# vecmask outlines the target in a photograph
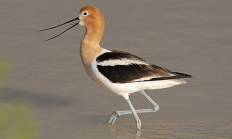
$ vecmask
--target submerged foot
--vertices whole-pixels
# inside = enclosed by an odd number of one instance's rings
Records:
[[[117,111],[114,111],[110,117],[109,116],[108,123],[110,124],[114,124],[116,120],[117,117],[119,117],[119,115]]]

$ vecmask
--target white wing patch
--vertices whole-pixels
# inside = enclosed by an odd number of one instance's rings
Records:
[[[136,60],[123,58],[124,59],[110,60],[99,62],[97,62],[97,65],[104,66],[111,66],[122,65],[126,65],[124,66],[134,64],[144,65],[148,65],[148,63],[144,63],[146,62]]]

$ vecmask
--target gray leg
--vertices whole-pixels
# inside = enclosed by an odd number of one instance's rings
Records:
[[[135,113],[143,113],[152,112],[156,112],[159,108],[159,107],[147,94],[143,91],[140,92],[144,95],[145,99],[146,98],[153,104],[153,108],[149,109],[141,109],[135,110]],[[134,115],[135,117],[135,115],[132,110],[132,109],[132,107],[131,109],[131,110],[119,111],[114,111],[110,118],[108,119],[108,123],[114,124],[116,120],[116,118],[122,115],[130,114],[133,113]],[[126,99],[128,103],[129,105],[130,106],[131,107],[131,105],[133,108],[132,103],[129,104],[130,101],[128,98],[128,100]],[[137,120],[136,122],[138,123]],[[129,100],[129,102],[128,101]]]
[[[149,112],[155,112],[159,110],[159,108],[158,104],[154,102],[155,101],[151,99],[145,92],[146,91],[141,91],[141,92],[153,105],[153,109]]]
[[[137,129],[141,129],[141,122],[132,104],[130,100],[128,99],[130,98],[126,99],[127,103],[128,103],[133,114],[136,122]]]

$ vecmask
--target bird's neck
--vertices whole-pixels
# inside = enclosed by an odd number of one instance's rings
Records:
[[[84,65],[89,65],[96,56],[100,54],[103,48],[99,44],[103,34],[104,30],[104,26],[102,27],[97,27],[93,26],[89,27],[87,25],[86,30],[86,31],[83,39],[81,43],[80,52],[81,58]]]

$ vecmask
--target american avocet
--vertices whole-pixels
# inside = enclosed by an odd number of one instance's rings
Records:
[[[143,90],[149,90],[166,88],[181,84],[186,83],[186,82],[180,78],[191,78],[191,75],[186,74],[177,72],[173,72],[169,70],[155,65],[150,63],[135,55],[126,52],[115,50],[109,50],[102,48],[99,44],[104,32],[104,18],[101,12],[95,7],[90,5],[86,5],[80,9],[78,17],[59,25],[46,29],[40,31],[52,29],[77,20],[78,22],[73,24],[72,26],[61,33],[45,41],[50,40],[62,34],[77,25],[84,26],[86,30],[84,37],[81,43],[80,50],[81,59],[87,73],[97,84],[125,98],[131,110],[119,111],[114,111],[107,122],[113,124],[119,116],[133,113],[134,117],[135,117],[137,129],[141,129],[141,122],[137,114],[138,113],[155,112],[160,108]],[[152,104],[154,108],[146,109],[141,109],[135,110],[129,98],[130,93],[131,94],[135,92],[141,92],[144,97],[149,100]]]

